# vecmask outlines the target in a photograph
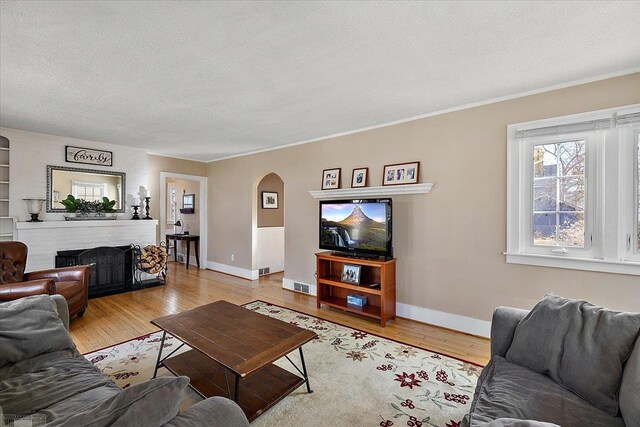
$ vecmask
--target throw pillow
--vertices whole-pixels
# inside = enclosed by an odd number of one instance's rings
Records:
[[[183,394],[190,381],[188,377],[163,377],[150,380],[131,386],[102,402],[92,410],[74,415],[66,419],[61,419],[46,425],[53,427],[57,425],[95,427],[120,426],[155,427],[165,424],[175,417],[178,413]]]
[[[52,298],[48,295],[37,295],[6,302],[0,304],[0,367],[10,363],[15,363],[41,354],[68,349],[76,349],[69,333],[58,316],[56,305]]]
[[[637,338],[635,347],[625,365],[619,396],[621,414],[625,422],[626,427],[640,427],[640,338]]]
[[[618,398],[624,363],[628,359],[640,330],[640,313],[617,312],[598,307],[584,301],[573,300],[547,295],[516,327],[513,341],[506,355],[506,359],[513,363],[526,367],[536,372],[547,374],[556,382],[610,415],[615,416],[618,412]]]

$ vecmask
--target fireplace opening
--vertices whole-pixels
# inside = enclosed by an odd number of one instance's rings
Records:
[[[88,249],[58,251],[55,258],[55,264],[56,268],[78,265],[90,265],[88,292],[88,297],[93,298],[125,292],[136,289],[163,284],[165,281],[149,279],[141,281],[136,275],[135,260],[136,253],[134,247],[128,246],[105,246]]]

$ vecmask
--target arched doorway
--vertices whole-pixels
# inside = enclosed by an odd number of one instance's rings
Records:
[[[256,268],[260,276],[284,271],[284,207],[285,197],[283,180],[275,173],[269,173],[260,180],[257,186],[257,204],[255,238],[255,252]]]

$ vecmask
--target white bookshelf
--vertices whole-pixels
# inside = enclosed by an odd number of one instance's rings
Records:
[[[10,141],[5,137],[0,135],[0,241],[10,241],[14,240],[15,226],[15,218],[9,216],[10,208]]]

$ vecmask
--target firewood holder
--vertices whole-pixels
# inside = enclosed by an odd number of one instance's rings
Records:
[[[159,270],[154,273],[151,273],[151,268],[144,267],[145,260],[142,257],[142,248],[138,245],[131,244],[134,262],[133,263],[133,287],[139,289],[166,283],[167,262],[165,256],[165,261]],[[151,246],[157,246],[165,249],[165,253],[168,253],[165,242],[162,242],[158,245],[148,245]],[[151,279],[149,278],[145,279],[143,273],[154,275],[156,279]]]

